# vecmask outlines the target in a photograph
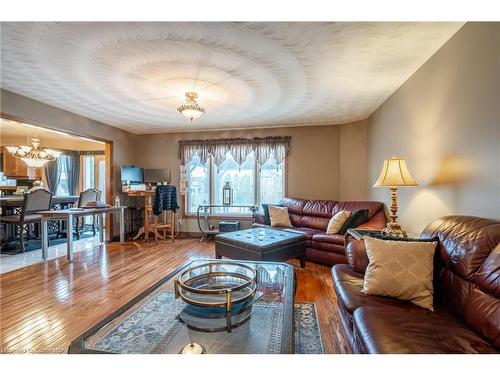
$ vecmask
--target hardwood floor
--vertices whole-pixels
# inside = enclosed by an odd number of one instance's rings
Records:
[[[139,242],[122,245],[115,243],[75,254],[74,264],[70,264],[64,257],[40,263],[0,275],[0,353],[65,353],[72,340],[189,259],[214,257],[214,241],[200,242],[196,239],[178,239],[175,243],[151,242],[147,244]],[[335,309],[336,300],[331,279],[329,267],[308,262],[305,269],[299,269],[298,261],[292,260],[297,272],[297,286],[296,301],[315,302],[326,353],[345,352],[345,343],[340,334]]]

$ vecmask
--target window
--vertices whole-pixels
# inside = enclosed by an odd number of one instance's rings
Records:
[[[99,199],[103,202],[106,202],[106,190],[105,186],[106,178],[106,171],[105,160],[102,156],[98,161],[98,188],[101,192],[101,199]]]
[[[259,204],[265,203],[276,204],[284,197],[284,163],[277,164],[274,157],[270,157],[267,161],[260,166],[259,178],[260,182],[259,187]]]
[[[210,204],[210,181],[208,167],[202,164],[201,163],[199,157],[194,157],[190,163],[186,167],[186,172],[188,180],[187,205],[187,213],[196,213],[198,206],[202,204]]]
[[[277,164],[274,157],[270,157],[266,162],[259,166],[252,151],[241,165],[236,162],[231,153],[227,151],[224,161],[218,166],[214,163],[212,158],[208,159],[206,165],[202,165],[198,156],[193,157],[192,161],[186,165],[186,172],[188,181],[186,214],[195,214],[200,204],[209,204],[222,205],[223,189],[228,181],[232,190],[232,205],[259,205],[263,203],[278,203],[284,195],[285,189],[285,181],[284,162]],[[220,207],[213,212],[222,215],[249,215],[249,210],[227,207]]]
[[[58,184],[57,183],[56,195],[61,196],[68,196],[69,194],[68,176],[67,165],[66,161],[64,159],[68,157],[67,155],[62,155],[57,159],[58,167],[59,169],[60,167],[60,172]]]
[[[83,156],[83,179],[82,184],[83,189],[81,190],[86,190],[95,187],[95,183],[94,179],[95,175],[95,171],[94,156]]]
[[[227,182],[232,189],[232,205],[255,205],[255,157],[252,152],[240,166],[228,151],[225,161],[219,167],[215,167],[214,180],[214,204],[219,205],[223,204],[222,199],[223,193],[223,189]],[[236,213],[242,210],[238,208],[218,208],[217,212],[231,212]]]

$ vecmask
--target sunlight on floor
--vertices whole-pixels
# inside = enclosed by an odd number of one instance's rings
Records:
[[[38,263],[43,262],[41,249],[36,250],[14,255],[1,254],[0,259],[0,274],[8,272]],[[72,242],[74,245],[74,253],[89,249],[98,246],[98,236],[91,237]],[[48,258],[47,260],[54,259],[60,257],[66,257],[66,242],[49,247]]]

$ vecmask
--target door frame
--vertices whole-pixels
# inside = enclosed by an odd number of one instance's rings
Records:
[[[112,164],[113,160],[113,141],[95,136],[59,128],[33,119],[29,119],[21,116],[13,115],[4,112],[0,112],[0,117],[5,119],[22,123],[46,129],[60,132],[79,137],[82,137],[97,141],[104,143],[105,155],[105,167],[106,203],[112,205],[112,199],[114,192],[113,183],[112,185],[114,168]],[[114,221],[112,215],[106,215],[105,227],[109,229],[105,231],[105,238],[106,242],[111,241],[112,237],[110,228],[113,228]]]

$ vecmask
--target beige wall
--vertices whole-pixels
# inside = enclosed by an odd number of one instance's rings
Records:
[[[369,197],[389,203],[389,189],[371,187],[380,172],[383,160],[394,154],[405,158],[411,174],[420,183],[420,187],[400,189],[399,209],[400,221],[408,230],[418,233],[431,221],[443,215],[452,214],[464,214],[496,218],[500,216],[500,23],[468,23],[433,56],[368,119],[368,178],[366,183]]]
[[[178,141],[182,139],[201,139],[230,137],[292,136],[291,149],[288,160],[287,169],[287,196],[314,199],[340,199],[340,150],[341,128],[354,126],[358,131],[350,132],[345,137],[355,144],[352,140],[352,136],[366,127],[365,122],[351,124],[326,126],[302,127],[289,127],[270,129],[263,129],[228,131],[179,133],[147,135],[138,137],[136,164],[146,168],[170,168],[172,172],[172,182],[178,186],[180,161],[177,157]],[[184,220],[182,229],[191,232],[197,231],[194,220]],[[354,178],[349,178],[351,186],[355,183]],[[242,225],[247,226],[248,222],[243,221]],[[196,125],[185,124],[187,127]]]
[[[343,201],[350,200],[364,200],[367,194],[366,189],[367,167],[367,120],[354,123],[341,125],[340,128],[340,157],[339,161],[340,165],[339,182],[339,199]]]
[[[287,187],[289,196],[317,199],[339,199],[339,192],[340,126],[295,127],[230,131],[178,133],[146,135],[138,137],[136,158],[138,165],[148,168],[172,168],[172,182],[177,184],[179,180],[179,169],[180,161],[177,157],[178,141],[182,139],[203,139],[229,137],[292,136],[291,149],[288,160]],[[185,126],[196,126],[187,124]]]

